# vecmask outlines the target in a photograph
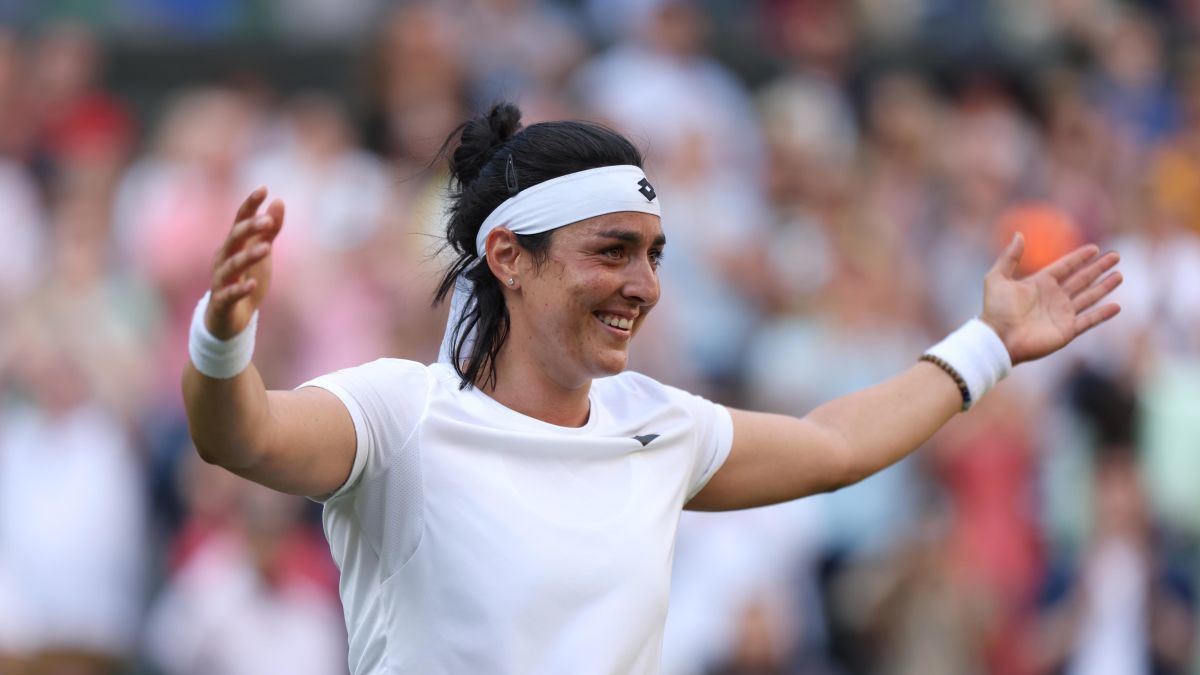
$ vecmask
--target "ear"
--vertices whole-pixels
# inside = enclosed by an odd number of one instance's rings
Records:
[[[518,281],[511,285],[505,283],[509,278],[519,280],[519,267],[524,251],[520,246],[514,233],[506,228],[498,228],[490,232],[485,243],[486,261],[492,273],[501,283],[502,287],[513,288],[519,286]]]

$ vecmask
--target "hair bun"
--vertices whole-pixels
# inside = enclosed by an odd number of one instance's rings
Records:
[[[462,186],[468,185],[477,179],[483,168],[501,147],[521,129],[521,112],[517,106],[508,102],[501,102],[494,105],[487,114],[472,119],[462,125],[459,143],[451,158],[450,171],[453,178]]]

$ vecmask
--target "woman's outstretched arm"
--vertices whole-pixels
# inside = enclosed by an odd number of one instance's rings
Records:
[[[319,495],[333,492],[349,477],[357,442],[354,427],[346,407],[331,393],[314,387],[291,391],[268,391],[253,363],[228,378],[205,376],[189,359],[183,374],[182,389],[192,438],[202,459],[281,492],[303,495]],[[268,291],[271,272],[271,248],[283,225],[284,205],[277,199],[261,214],[257,213],[266,198],[266,188],[259,188],[239,207],[232,230],[215,256],[209,302],[203,318],[205,327],[217,340],[229,340],[246,330]]]
[[[733,446],[727,461],[687,507],[699,510],[727,510],[777,503],[848,486],[895,463],[917,448],[963,408],[963,398],[957,382],[937,365],[923,361],[885,382],[824,404],[802,418],[736,410],[731,411],[733,422]],[[1040,358],[1063,347],[1079,335],[1116,315],[1120,308],[1113,303],[1096,306],[1123,280],[1118,272],[1107,273],[1118,261],[1117,253],[1100,254],[1096,246],[1084,246],[1025,279],[1013,278],[1023,250],[1023,240],[1018,234],[985,278],[982,320],[998,335],[1013,364]]]

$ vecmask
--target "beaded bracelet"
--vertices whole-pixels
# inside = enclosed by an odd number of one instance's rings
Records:
[[[965,381],[957,371],[944,360],[931,354],[923,354],[918,360],[932,363],[941,369],[953,379],[960,392],[962,399],[961,411],[967,411],[971,405],[971,396],[970,391]]]
[[[1002,340],[988,324],[976,318],[967,322],[940,342],[927,350],[921,358],[937,365],[953,378],[963,394],[963,412],[980,400],[985,393],[1007,375],[1012,367],[1011,358]]]

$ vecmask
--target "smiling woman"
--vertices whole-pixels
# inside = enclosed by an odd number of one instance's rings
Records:
[[[458,254],[439,287],[438,300],[451,299],[451,313],[438,364],[386,358],[318,378],[293,391],[267,391],[252,362],[255,319],[270,282],[271,244],[282,228],[284,209],[278,199],[258,215],[267,191],[258,189],[244,203],[214,265],[212,287],[195,312],[183,387],[192,434],[202,458],[270,487],[323,501],[325,533],[342,575],[340,589],[349,631],[352,673],[655,673],[659,665],[676,528],[681,509],[732,509],[779,502],[848,485],[901,459],[1003,377],[1013,364],[1047,355],[1118,312],[1116,305],[1096,305],[1120,282],[1115,255],[1085,245],[1024,280],[1013,279],[1024,243],[1017,236],[984,280],[984,312],[920,357],[909,370],[872,388],[831,402],[800,418],[733,410],[626,370],[629,344],[660,298],[657,270],[665,245],[657,195],[632,144],[612,130],[584,122],[549,122],[521,128],[517,108],[504,103],[455,131],[447,244]]]

